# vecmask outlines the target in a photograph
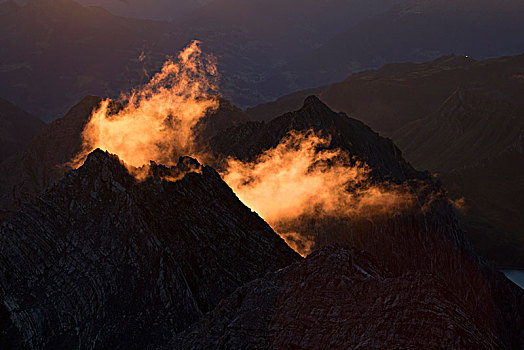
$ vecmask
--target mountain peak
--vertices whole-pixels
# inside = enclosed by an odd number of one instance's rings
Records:
[[[177,172],[193,172],[202,166],[194,159],[182,156],[176,166],[168,167],[151,163],[149,170],[153,176],[144,181],[136,181],[116,155],[97,149],[90,153],[84,165],[68,174],[41,196],[23,206],[0,230],[0,259],[5,263],[0,268],[0,288],[10,291],[1,297],[13,301],[4,312],[12,324],[11,330],[30,335],[26,341],[32,344],[42,344],[42,348],[75,348],[83,344],[95,344],[103,349],[118,344],[124,347],[138,348],[166,343],[174,331],[178,332],[195,322],[241,285],[301,259],[258,215],[244,205],[210,167],[203,168],[201,175],[185,176],[178,181],[161,181]],[[37,300],[31,296],[51,293],[52,297]],[[41,254],[41,238],[48,242],[45,254]],[[25,282],[38,275],[38,283]],[[30,333],[34,323],[39,325],[38,331]],[[77,319],[82,321],[82,331],[78,331]],[[45,271],[35,272],[43,266],[49,267]],[[25,251],[15,256],[11,251]],[[99,315],[104,315],[104,322],[100,322]]]
[[[329,107],[325,104],[315,95],[311,95],[307,97],[306,97],[303,104],[303,109],[308,108],[320,108],[329,109]]]

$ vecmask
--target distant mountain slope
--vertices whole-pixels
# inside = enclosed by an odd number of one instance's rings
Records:
[[[312,254],[305,260],[252,282],[236,291],[212,312],[182,334],[175,337],[169,348],[176,349],[228,348],[237,349],[248,347],[262,348],[339,349],[350,349],[362,347],[399,349],[406,348],[502,349],[497,332],[479,310],[461,302],[454,292],[454,286],[434,275],[414,272],[400,276],[391,273],[367,253],[337,246],[328,246]],[[251,312],[255,307],[257,311],[255,319]]]
[[[484,159],[478,164],[439,175],[454,199],[465,198],[464,209],[460,215],[463,228],[467,231],[467,235],[479,252],[494,259],[503,267],[512,267],[521,268],[524,264],[524,236],[522,212],[524,205],[524,184],[521,177],[524,172],[524,154],[516,150],[508,150],[492,158]]]
[[[71,105],[86,95],[93,94],[108,96],[115,96],[147,79],[143,70],[157,69],[167,53],[174,54],[178,48],[185,44],[177,41],[173,36],[167,38],[163,35],[170,32],[170,23],[122,18],[112,15],[102,8],[84,7],[72,0],[30,0],[26,6],[18,6],[12,0],[0,4],[0,20],[2,27],[0,34],[0,44],[2,48],[0,59],[0,95],[47,121],[53,120],[66,112]],[[166,46],[159,47],[162,42]]]
[[[502,85],[497,84],[487,91],[480,91],[474,87],[467,89],[459,88],[449,96],[437,110],[426,117],[407,124],[394,133],[393,137],[401,148],[408,159],[419,168],[445,173],[474,165],[484,160],[496,157],[507,151],[519,149],[522,153],[524,134],[524,102],[517,97],[514,101],[496,95],[504,93]],[[519,91],[524,94],[524,80]]]
[[[314,93],[332,108],[345,113],[364,122],[382,134],[392,137],[396,131],[408,123],[423,118],[436,111],[445,100],[459,87],[473,87],[477,90],[495,92],[497,85],[501,91],[496,94],[504,99],[516,101],[521,91],[520,77],[524,69],[524,55],[491,59],[483,61],[476,61],[468,57],[451,55],[441,57],[432,61],[421,63],[401,63],[387,64],[378,69],[353,74],[341,82],[336,83],[283,96],[274,101],[251,108],[246,111],[256,120],[270,120],[276,116],[300,107],[304,98]]]
[[[14,349],[22,344],[34,349],[81,348],[156,348],[197,320],[241,285],[300,259],[265,222],[243,205],[212,168],[200,166],[196,160],[182,157],[176,167],[152,166],[151,177],[142,182],[137,182],[115,156],[97,150],[91,153],[82,167],[67,174],[65,178],[40,197],[27,204],[0,229],[0,297],[2,304],[0,341],[4,346],[9,338]],[[166,175],[180,180],[163,180]]]
[[[255,87],[269,69],[280,66],[322,44],[326,39],[349,25],[354,24],[377,13],[385,11],[399,0],[353,1],[332,0],[328,1],[247,1],[215,0],[190,16],[185,13],[173,23],[117,17],[101,7],[85,7],[72,0],[29,0],[27,5],[19,6],[12,0],[0,2],[0,19],[4,29],[0,32],[0,43],[5,54],[0,57],[0,94],[48,122],[64,114],[68,107],[86,95],[115,96],[148,79],[147,75],[159,68],[167,54],[173,55],[191,40],[198,39],[203,40],[205,52],[217,56],[222,79],[221,92],[238,105],[252,105],[276,96],[264,97]],[[94,1],[109,8],[127,8],[169,16],[170,8],[185,7],[183,3],[160,0],[152,2],[134,1]],[[190,7],[200,6],[197,1],[191,1]]]
[[[284,89],[274,92],[283,94],[285,90],[294,90],[317,86],[338,80],[351,73],[362,69],[378,67],[389,62],[422,61],[453,53],[470,56],[479,59],[508,55],[520,54],[524,45],[524,39],[521,34],[524,30],[524,24],[521,19],[524,14],[524,3],[519,0],[498,1],[484,0],[479,1],[467,0],[416,0],[405,2],[385,13],[380,14],[341,33],[319,48],[311,55],[298,59],[275,72],[268,80],[268,89],[272,90],[276,81],[285,81],[280,86]]]
[[[28,113],[22,109],[1,98],[0,99],[0,163],[10,156],[14,155],[18,150],[23,149],[36,134],[47,125],[39,119]]]

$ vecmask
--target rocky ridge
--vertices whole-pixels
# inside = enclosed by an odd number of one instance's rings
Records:
[[[212,168],[202,166],[190,158],[181,158],[177,166],[170,168],[152,164],[149,179],[138,183],[116,157],[98,150],[91,153],[83,166],[69,173],[46,193],[27,204],[0,228],[0,297],[2,301],[1,342],[17,347],[24,345],[34,349],[81,348],[136,348],[155,347],[202,317],[238,287],[266,273],[286,266],[300,258],[266,223],[242,204]],[[162,180],[168,175],[178,181]]]

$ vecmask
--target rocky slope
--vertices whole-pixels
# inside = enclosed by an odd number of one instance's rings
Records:
[[[316,97],[309,97],[300,110],[279,117],[268,123],[248,122],[218,132],[207,144],[208,150],[215,153],[218,167],[227,155],[248,161],[279,143],[288,131],[312,129],[332,138],[328,148],[340,148],[369,163],[371,183],[390,182],[408,187],[415,198],[415,206],[374,218],[306,217],[293,222],[297,230],[316,237],[317,251],[303,263],[295,253],[259,217],[244,206],[211,167],[202,167],[191,158],[182,158],[174,169],[152,164],[148,180],[137,183],[117,158],[95,150],[81,168],[68,174],[44,194],[25,205],[1,226],[0,239],[0,331],[1,341],[14,347],[53,348],[89,347],[170,348],[230,347],[241,348],[250,344],[272,344],[276,348],[298,346],[352,347],[360,344],[379,347],[396,347],[445,346],[459,348],[521,348],[524,343],[524,297],[522,291],[478,258],[471,249],[442,187],[427,173],[414,170],[391,141],[382,137],[363,124],[341,113],[334,113]],[[222,101],[222,108],[240,117],[238,110]],[[331,245],[335,242],[355,247],[351,249]],[[99,102],[94,97],[90,109]]]
[[[0,163],[13,154],[27,146],[31,139],[47,125],[45,123],[16,106],[5,100],[0,98]]]
[[[217,308],[172,341],[170,348],[179,349],[227,348],[231,349],[254,348],[346,349],[361,348],[407,348],[500,349],[504,348],[498,337],[496,328],[481,310],[462,303],[454,292],[454,286],[434,275],[417,272],[395,275],[366,253],[338,246],[330,245],[310,255],[306,260],[265,276],[237,290],[229,297],[220,303]]]
[[[241,203],[213,169],[201,166],[192,158],[181,158],[177,166],[169,169],[152,163],[149,179],[138,183],[115,156],[97,150],[92,153],[82,167],[67,174],[64,179],[44,194],[26,205],[0,228],[0,297],[2,301],[1,343],[16,346],[23,344],[35,349],[80,348],[154,348],[199,319],[238,287],[268,272],[287,266],[299,258],[269,226]],[[162,180],[167,177],[179,180]]]

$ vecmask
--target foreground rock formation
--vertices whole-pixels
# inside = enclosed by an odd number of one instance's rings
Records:
[[[453,286],[434,275],[417,272],[396,276],[367,253],[334,245],[330,245],[312,254],[305,260],[252,282],[236,291],[212,312],[172,341],[170,348],[175,349],[261,348],[282,349],[350,349],[365,348],[388,349],[435,349],[439,348],[456,349],[502,349],[494,324],[482,319],[478,311],[463,304],[454,292]]]
[[[0,342],[16,348],[25,345],[35,349],[80,348],[143,348],[164,343],[175,333],[181,331],[211,310],[238,287],[264,274],[286,266],[300,258],[266,223],[241,203],[213,169],[201,166],[192,158],[182,158],[175,168],[152,165],[150,178],[139,184],[116,157],[100,151],[94,151],[81,168],[67,174],[63,180],[42,196],[26,205],[0,228],[0,297],[2,302]],[[179,180],[169,182],[166,177]]]

